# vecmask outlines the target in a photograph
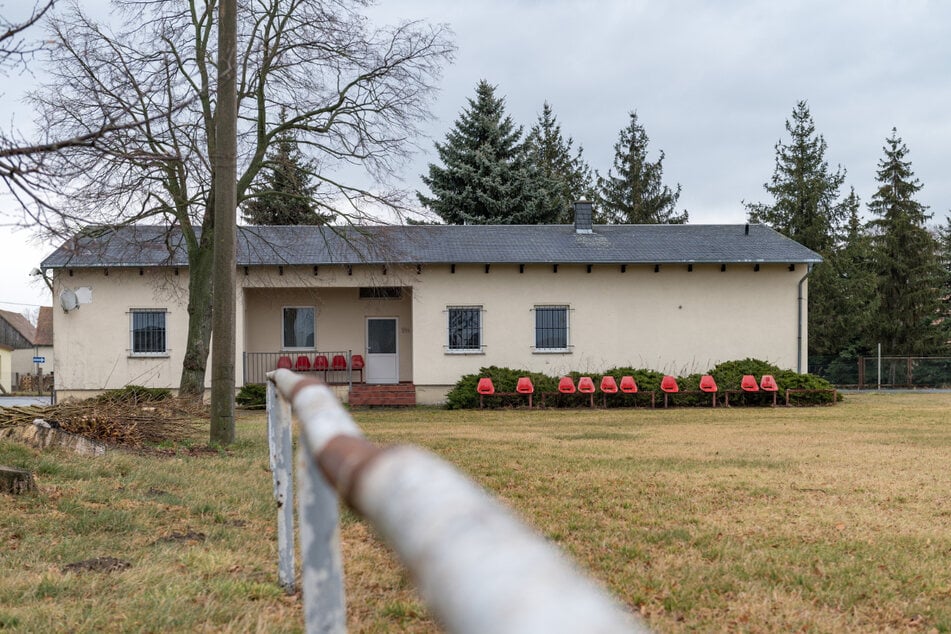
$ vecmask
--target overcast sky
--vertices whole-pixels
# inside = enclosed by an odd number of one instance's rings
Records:
[[[547,99],[565,134],[583,146],[588,164],[605,174],[612,164],[614,143],[633,109],[649,135],[652,158],[665,151],[664,181],[683,186],[679,205],[689,211],[691,223],[742,223],[746,217],[742,201],[767,201],[762,185],[772,176],[776,142],[786,138],[784,124],[798,100],[807,99],[817,129],[828,143],[827,159],[847,170],[847,181],[866,204],[875,190],[875,170],[886,138],[894,126],[909,148],[913,169],[924,186],[918,200],[930,207],[935,223],[944,223],[951,201],[951,2],[918,0],[763,1],[645,0],[473,0],[464,3],[439,0],[382,0],[371,15],[385,22],[417,18],[449,24],[459,47],[454,64],[445,70],[427,139],[420,141],[423,151],[403,172],[404,185],[412,191],[422,187],[419,176],[434,159],[433,140],[442,140],[483,78],[496,86],[512,118],[529,129]],[[30,284],[29,272],[51,249],[50,245],[28,245],[30,234],[0,229],[0,308],[19,310],[27,305],[50,301],[41,284]],[[9,87],[3,96],[2,123],[30,119]],[[1,224],[16,213],[9,201],[0,201]],[[88,0],[84,5],[106,4],[100,0]]]

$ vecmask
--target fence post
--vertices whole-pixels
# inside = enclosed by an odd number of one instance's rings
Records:
[[[275,500],[278,508],[278,544],[279,566],[278,572],[279,584],[289,594],[295,592],[295,554],[293,512],[292,454],[290,405],[286,400],[278,396],[274,383],[266,380],[266,395],[270,466],[272,473]]]
[[[299,499],[298,506],[298,517],[301,545],[303,600],[306,633],[345,634],[347,630],[342,560],[339,527],[339,512],[336,492],[327,484],[317,466],[306,436],[301,434],[297,465]]]

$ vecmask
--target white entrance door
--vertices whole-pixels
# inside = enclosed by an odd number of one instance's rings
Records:
[[[367,344],[367,351],[365,372],[367,384],[395,384],[399,382],[398,338],[398,318],[367,318],[366,338]]]

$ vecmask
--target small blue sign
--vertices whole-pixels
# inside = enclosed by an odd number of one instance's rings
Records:
[[[34,356],[33,359],[33,363],[37,364],[41,364],[46,362],[46,360],[45,356]]]

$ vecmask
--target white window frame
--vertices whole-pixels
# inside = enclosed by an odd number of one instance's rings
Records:
[[[317,350],[318,333],[317,328],[317,311],[316,307],[312,305],[308,306],[302,305],[290,305],[286,306],[282,306],[280,320],[281,318],[281,351],[313,351]],[[308,310],[312,311],[313,319],[312,329],[313,335],[313,346],[302,346],[294,347],[285,345],[287,339],[285,330],[286,324],[286,320],[285,316],[288,309],[301,310]]]
[[[129,357],[169,357],[168,314],[168,310],[165,308],[130,308],[128,312],[129,316]],[[145,314],[162,315],[162,325],[163,349],[160,351],[136,351],[135,323],[136,315],[142,315]]]
[[[562,354],[571,353],[572,344],[571,341],[571,319],[570,315],[572,310],[569,304],[539,304],[532,308],[533,317],[532,338],[532,351],[536,354]],[[543,348],[536,345],[538,338],[538,328],[537,315],[539,309],[559,309],[564,311],[565,319],[565,346],[557,348]]]
[[[484,308],[480,305],[452,305],[446,307],[446,339],[445,350],[447,354],[458,355],[475,355],[484,354],[485,346]],[[456,348],[452,347],[451,335],[452,331],[451,316],[453,310],[460,310],[475,311],[478,316],[478,323],[479,343],[478,347],[472,348]]]

